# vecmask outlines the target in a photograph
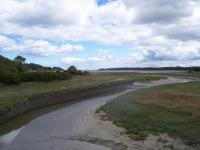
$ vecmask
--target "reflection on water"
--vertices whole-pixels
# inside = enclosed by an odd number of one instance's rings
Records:
[[[48,113],[59,109],[67,106],[71,104],[72,104],[85,100],[96,97],[106,96],[117,93],[124,90],[128,88],[129,87],[125,86],[120,89],[114,89],[114,90],[102,93],[99,93],[94,95],[86,96],[82,98],[74,100],[67,101],[63,103],[57,104],[56,104],[49,106],[44,107],[29,111],[11,120],[6,122],[7,123],[0,124],[0,137],[14,130],[16,130],[22,127],[27,125],[30,121],[40,116]]]
[[[18,134],[24,127],[22,127],[16,130],[14,130],[10,132],[9,133],[4,135],[0,137],[0,145],[3,145],[1,146],[8,144],[13,141]]]
[[[63,103],[53,105],[37,109],[27,112],[22,115],[11,120],[3,124],[0,124],[0,150],[3,145],[8,144],[14,140],[15,138],[20,132],[29,122],[38,117],[43,115],[54,111],[67,106],[84,100],[84,99],[88,99],[93,97],[104,96],[108,95],[113,94],[122,90],[124,89],[122,87],[122,89],[111,91],[113,92],[103,93],[104,94],[100,93],[95,95],[87,96],[81,99],[77,100],[73,100]]]
[[[5,123],[0,125],[0,148],[7,144],[8,144],[13,141],[16,137],[30,121],[40,116],[56,110],[66,106],[75,102],[76,101],[72,102],[73,101],[59,104],[46,107],[37,109],[35,110],[30,111]]]
[[[192,82],[194,80],[186,79],[184,80],[179,83],[183,83]]]

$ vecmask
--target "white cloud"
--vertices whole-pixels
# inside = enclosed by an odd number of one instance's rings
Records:
[[[152,40],[157,40],[158,45],[160,44],[164,47],[158,46],[156,47],[159,49],[147,49],[141,52],[134,53],[129,56],[115,56],[114,51],[104,50],[99,51],[95,54],[88,57],[64,57],[61,61],[65,64],[70,65],[74,65],[82,69],[96,69],[103,68],[124,67],[146,67],[153,66],[151,67],[168,66],[198,66],[200,62],[200,46],[199,42],[192,42],[188,45],[193,45],[192,47],[187,45],[188,44],[184,42],[176,43],[177,45],[176,49],[172,49],[173,43],[167,45],[165,42],[169,42],[161,38],[160,38]],[[161,40],[160,42],[159,39]]]
[[[62,58],[62,61],[67,64],[80,63],[86,62],[97,63],[104,63],[106,60],[106,62],[112,59],[112,56],[109,51],[105,50],[98,50],[96,54],[92,56],[84,58],[70,57],[68,57]]]
[[[8,46],[15,44],[15,41],[11,39],[10,39],[5,36],[0,35],[0,48]]]
[[[23,54],[27,54],[39,56],[48,56],[64,54],[69,52],[76,51],[82,51],[85,49],[82,45],[78,45],[64,44],[60,46],[54,45],[47,41],[43,40],[25,40],[21,43],[15,43],[9,39],[5,37],[3,39],[2,41],[0,36],[0,45],[2,45],[3,45],[3,51],[15,51],[19,52]],[[1,44],[1,40],[2,42],[2,44]]]
[[[13,33],[21,35],[28,38],[39,37],[45,39],[54,39],[78,41],[83,41],[87,40],[109,44],[124,43],[124,42],[137,43],[142,38],[149,38],[153,35],[151,34],[154,30],[154,36],[166,35],[169,38],[176,35],[172,35],[175,30],[184,28],[185,32],[176,38],[183,38],[183,34],[192,35],[194,30],[198,29],[198,27],[194,29],[189,29],[194,24],[198,25],[200,20],[199,19],[198,11],[200,7],[199,1],[189,0],[179,0],[175,1],[166,0],[162,1],[158,0],[147,1],[135,0],[117,0],[102,6],[97,6],[95,0],[75,0],[71,1],[67,0],[49,0],[48,3],[44,0],[8,0],[5,2],[0,0],[0,14],[1,12],[0,21],[1,25],[0,29],[0,33],[9,34]],[[162,25],[163,22],[169,25]],[[138,22],[142,22],[144,24],[138,24]],[[172,24],[174,28],[170,28]],[[194,39],[195,37],[190,36]]]
[[[95,69],[100,68],[105,66],[114,65],[112,64],[111,64],[113,60],[114,59],[112,55],[109,51],[105,50],[98,50],[96,54],[94,55],[92,55],[88,57],[66,57],[61,59],[61,61],[65,64],[71,65],[75,65],[79,67],[80,68],[87,69],[91,68]]]
[[[73,65],[73,64],[82,63],[88,60],[84,58],[68,57],[65,57],[64,59],[63,57],[61,61],[64,63],[68,64]]]
[[[118,26],[126,24],[130,24],[134,18],[135,17],[135,13],[133,9],[128,9],[123,2],[117,1],[113,1],[115,2],[109,3],[106,5],[104,5],[95,10],[95,11],[92,15],[92,19],[95,23],[102,24],[111,24],[115,26]]]
[[[137,11],[135,22],[140,23],[154,23],[165,24],[169,24],[173,22],[177,22],[178,20],[182,18],[191,16],[193,12],[192,1],[194,0],[178,0],[174,1],[168,0],[161,0],[163,1],[157,0],[146,1],[136,0],[125,0],[125,3],[134,7]]]
[[[11,8],[8,12],[12,15],[8,16],[8,21],[16,23],[23,26],[53,26],[61,24],[68,25],[77,25],[75,24],[81,25],[87,23],[88,19],[88,16],[94,8],[96,3],[92,0],[86,0],[82,1],[78,0],[68,1],[68,2],[64,0],[48,0],[48,3],[44,0],[29,0],[25,1],[15,0],[7,0],[10,2],[10,6],[16,8],[15,13],[11,13]],[[8,6],[4,3],[3,2],[4,6]]]
[[[104,43],[120,43],[134,40],[137,36],[141,36],[141,31],[146,30],[143,26],[136,26],[132,27],[131,23],[134,17],[134,9],[128,9],[124,3],[119,1],[112,2],[106,5],[100,7],[96,4],[95,0],[76,0],[72,1],[62,0],[51,0],[47,3],[43,0],[29,0],[25,1],[15,0],[8,0],[7,3],[1,1],[0,3],[1,7],[0,10],[1,15],[0,19],[2,23],[0,29],[0,33],[10,34],[15,33],[27,38],[39,37],[45,39],[54,39],[78,41],[83,41],[87,40],[99,42]]]
[[[0,34],[5,35],[13,34],[22,36],[25,40],[20,44],[16,44],[13,40],[0,36],[0,45],[5,47],[4,50],[11,51],[18,51],[29,54],[46,56],[84,49],[81,45],[69,45],[57,46],[50,43],[49,40],[72,41],[90,41],[105,44],[114,45],[123,44],[132,47],[141,51],[134,59],[130,55],[127,60],[123,58],[118,60],[114,58],[109,58],[106,56],[93,56],[85,58],[68,57],[62,60],[67,63],[80,62],[106,62],[104,65],[110,66],[111,64],[124,65],[132,65],[143,60],[150,65],[153,60],[161,61],[179,63],[175,60],[181,61],[186,60],[191,61],[195,59],[199,60],[199,44],[200,38],[199,34],[200,30],[199,26],[200,24],[200,0],[153,0],[149,1],[141,0],[117,0],[101,6],[97,5],[95,0],[49,0],[48,2],[45,0],[2,0],[0,3],[0,24]],[[42,39],[36,41],[31,39]],[[95,66],[100,66],[98,63]]]

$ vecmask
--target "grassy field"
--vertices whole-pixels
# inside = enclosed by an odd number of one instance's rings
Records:
[[[160,75],[176,76],[181,77],[189,77],[200,78],[200,72],[196,72],[192,71],[194,72],[184,71],[182,72],[175,72],[161,73],[157,73]]]
[[[155,134],[162,133],[167,133],[173,137],[178,137],[184,140],[188,144],[200,144],[200,81],[195,81],[193,82],[168,85],[160,86],[142,90],[124,95],[110,102],[101,108],[107,115],[106,118],[114,121],[114,123],[118,125],[127,129],[127,132],[132,138],[140,140],[144,139],[149,133]]]
[[[141,81],[156,80],[162,78],[159,76],[154,76],[135,74],[118,74],[114,75],[106,74],[108,75],[100,74],[90,74],[92,75],[82,76],[77,76],[69,80],[58,81],[46,82],[41,82],[23,83],[19,85],[7,86],[0,86],[0,113],[2,113],[15,107],[20,103],[26,101],[28,97],[41,94],[46,94],[58,91],[67,90],[77,90],[82,88],[86,88],[91,86],[104,84],[113,82],[115,81],[124,80]]]
[[[127,75],[132,73],[136,74],[149,75],[147,74],[152,75],[163,75],[170,76],[174,77],[174,76],[178,77],[195,78],[200,78],[200,72],[198,71],[194,72],[196,71],[173,71],[175,72],[171,71],[152,71],[148,70],[150,71],[136,72],[138,71],[134,72],[135,71],[131,72],[101,72],[101,74],[108,74],[106,75],[111,74],[109,75],[114,74],[114,75],[119,74],[125,74],[123,75],[127,74]]]

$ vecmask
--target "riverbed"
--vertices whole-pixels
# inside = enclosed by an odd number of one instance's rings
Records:
[[[124,90],[110,95],[98,96],[99,97],[85,99],[84,101],[81,100],[74,103],[61,104],[36,110],[32,112],[27,113],[22,116],[18,117],[4,125],[5,129],[3,134],[0,138],[0,149],[7,150],[50,150],[80,150],[102,150],[117,149],[118,146],[120,149],[124,149],[128,148],[119,141],[117,141],[122,144],[116,144],[117,139],[112,141],[113,137],[110,132],[105,132],[103,128],[101,129],[95,121],[94,117],[88,117],[93,115],[96,109],[103,105],[107,102],[123,94],[141,89],[163,84],[177,83],[182,82],[186,82],[189,80],[174,78],[170,77],[170,78],[164,80],[154,81],[147,83],[135,83],[129,86]],[[6,129],[9,125],[13,128]]]

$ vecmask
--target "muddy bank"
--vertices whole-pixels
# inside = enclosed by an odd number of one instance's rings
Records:
[[[111,92],[119,90],[124,89],[128,86],[127,85],[132,83],[132,81],[116,81],[116,82],[105,84],[88,87],[82,89],[70,90],[47,93],[39,95],[35,95],[31,97],[27,98],[28,99],[24,102],[17,105],[17,106],[10,110],[1,114],[0,115],[0,124],[5,122],[26,112],[38,108],[47,106],[61,103],[74,100],[92,96],[100,94],[110,93]]]
[[[90,142],[94,143],[99,144],[99,140],[100,141],[105,141],[100,145],[104,145],[110,142],[109,146],[106,145],[106,147],[110,147],[111,149],[116,150],[174,150],[199,150],[199,148],[197,147],[193,147],[185,144],[184,141],[179,138],[171,137],[166,133],[158,134],[157,135],[149,134],[147,138],[144,140],[134,140],[129,137],[126,130],[120,127],[116,126],[113,122],[106,120],[105,119],[105,113],[103,112],[94,113],[96,112],[89,112],[87,118],[88,120],[92,120],[94,124],[90,124],[90,132],[89,130],[86,134],[79,136],[81,137],[76,137],[76,140],[80,140],[84,139],[84,141]]]
[[[86,99],[83,101],[77,102],[66,107],[61,108],[36,118],[21,128],[19,132],[9,141],[4,141],[8,139],[4,137],[6,136],[0,137],[0,149],[7,150],[49,150],[49,149],[54,150],[96,150],[131,150],[135,149],[137,150],[156,149],[154,144],[148,144],[153,142],[157,144],[154,139],[152,140],[148,140],[144,146],[142,142],[140,143],[131,141],[128,136],[124,135],[124,130],[116,126],[110,122],[101,120],[99,114],[95,114],[96,109],[102,106],[107,102],[112,100],[124,94],[146,88],[163,84],[177,83],[186,81],[182,79],[173,78],[169,78],[164,80],[154,81],[147,83],[136,83],[132,84],[127,88],[126,84],[122,84],[126,86],[119,86],[120,93],[118,89],[117,92],[108,95],[100,96]],[[121,90],[122,87],[126,88],[126,90]],[[170,143],[165,146],[171,146]],[[189,150],[187,149],[179,149],[182,150]],[[161,146],[155,146],[159,148]]]

